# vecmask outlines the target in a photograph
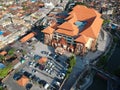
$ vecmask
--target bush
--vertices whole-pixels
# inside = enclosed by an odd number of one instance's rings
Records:
[[[110,23],[110,20],[106,19],[103,21],[103,25]]]

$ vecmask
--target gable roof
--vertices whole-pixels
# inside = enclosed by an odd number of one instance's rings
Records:
[[[57,27],[60,29],[64,29],[70,31],[74,31],[72,30],[78,29],[77,26],[76,27],[73,23],[67,22],[65,22]]]
[[[80,33],[80,35],[84,35],[88,37],[97,38],[99,34],[103,20],[100,18],[96,17],[94,21],[92,22],[91,26],[86,29]]]
[[[77,42],[79,42],[85,44],[88,42],[89,37],[87,37],[84,35],[80,35],[79,37],[74,40]]]
[[[73,9],[69,14],[74,16],[74,14],[75,14],[78,20],[82,21],[96,16],[96,12],[94,12],[94,10],[90,8],[85,7],[87,6],[80,5],[76,5]]]
[[[36,33],[34,32],[32,32],[23,37],[23,38],[19,41],[23,43],[27,41],[36,35]]]
[[[75,31],[70,31],[63,29],[57,29],[55,32],[59,33],[70,36],[76,36],[78,33],[78,31],[73,30]]]
[[[2,55],[4,56],[8,53],[6,51],[2,51],[1,53],[0,51],[0,55]]]
[[[41,31],[48,34],[52,34],[54,31],[54,29],[52,27],[48,26],[48,27]]]

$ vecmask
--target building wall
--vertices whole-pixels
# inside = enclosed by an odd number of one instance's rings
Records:
[[[88,42],[85,44],[85,46],[89,51],[91,48],[92,42],[95,40],[93,38],[89,38]]]
[[[66,39],[68,43],[73,45],[74,43],[74,38],[72,37],[61,34],[57,33],[54,33],[53,38],[57,39],[58,40],[62,37],[64,37]]]
[[[53,34],[43,34],[45,35],[44,38],[44,43],[50,45],[51,45],[51,41],[53,36]]]

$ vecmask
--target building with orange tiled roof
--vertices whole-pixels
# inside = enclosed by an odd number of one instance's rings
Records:
[[[24,43],[25,42],[29,40],[37,34],[34,32],[32,32],[26,35],[26,36],[21,39],[20,38],[20,42]]]
[[[97,11],[92,8],[89,8],[85,6],[79,5],[75,5],[77,6],[73,7],[72,11],[68,13],[68,17],[66,19],[65,17],[65,22],[57,26],[57,28],[50,27],[50,26],[42,31],[45,34],[44,43],[49,44],[51,43],[52,46],[56,48],[59,47],[61,47],[65,49],[66,50],[73,52],[77,54],[83,55],[85,53],[89,50],[95,50],[96,46],[97,39],[99,35],[103,21],[102,17],[101,19],[101,14],[97,12]],[[67,46],[66,44],[65,42],[67,42]]]
[[[1,51],[0,54],[1,55],[5,56],[7,53],[6,51]]]

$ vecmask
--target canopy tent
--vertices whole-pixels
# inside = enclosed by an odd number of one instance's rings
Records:
[[[29,81],[29,80],[26,76],[22,76],[17,82],[20,86],[25,86]]]
[[[45,57],[41,57],[43,58],[40,58],[38,62],[39,64],[43,64],[47,62],[47,58]]]

